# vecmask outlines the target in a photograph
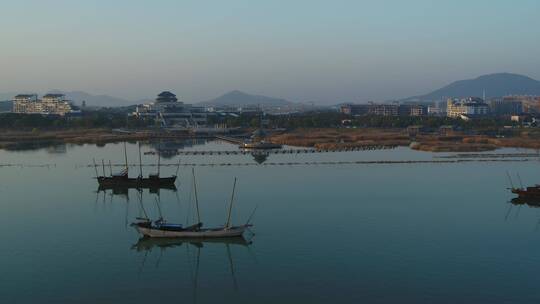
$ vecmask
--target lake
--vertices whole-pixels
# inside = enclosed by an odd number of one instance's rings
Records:
[[[525,185],[539,182],[540,163],[534,157],[525,162],[491,162],[384,164],[323,164],[336,161],[405,160],[435,160],[439,154],[412,151],[406,148],[372,151],[283,155],[271,155],[259,166],[251,155],[199,155],[162,157],[161,175],[173,175],[180,158],[178,191],[161,190],[157,193],[130,191],[126,193],[98,192],[92,158],[100,165],[103,158],[109,173],[108,161],[123,164],[123,143],[102,146],[88,145],[56,146],[23,151],[0,151],[0,163],[12,165],[0,167],[0,213],[2,249],[0,285],[0,303],[148,303],[153,301],[183,303],[495,303],[538,303],[540,295],[536,280],[540,267],[540,209],[509,204],[507,170],[517,184],[517,172]],[[252,233],[247,233],[244,241],[186,242],[142,240],[130,224],[144,209],[151,218],[158,218],[160,211],[169,222],[194,223],[192,165],[196,163],[195,169],[202,222],[209,226],[224,225],[234,177],[238,178],[233,223],[244,224],[254,211]],[[173,149],[215,151],[237,150],[235,146],[221,142],[169,143]],[[144,174],[155,172],[156,155],[143,155]],[[129,163],[138,164],[137,143],[128,143]],[[156,145],[142,144],[142,152],[154,152]],[[139,175],[139,167],[131,166],[131,176]],[[496,152],[529,152],[525,150],[505,149]]]

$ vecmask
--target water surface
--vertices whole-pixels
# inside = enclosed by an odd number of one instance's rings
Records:
[[[73,145],[24,151],[0,151],[0,163],[22,165],[0,167],[0,212],[2,251],[0,285],[0,303],[147,303],[153,301],[192,303],[359,303],[537,303],[540,299],[536,278],[540,268],[540,209],[510,205],[506,172],[519,173],[523,183],[532,184],[539,181],[539,161],[498,163],[363,165],[290,165],[196,166],[202,221],[208,225],[222,225],[226,220],[226,210],[234,177],[238,178],[237,198],[233,216],[233,223],[244,223],[255,208],[253,235],[247,234],[247,242],[163,243],[139,242],[139,236],[129,224],[141,213],[139,194],[132,190],[126,196],[97,193],[94,168],[86,166],[94,159],[123,163],[123,144],[109,144],[103,147],[92,145]],[[266,163],[305,161],[319,162],[339,160],[432,160],[434,154],[400,148],[395,150],[293,155],[270,155]],[[191,167],[181,165],[178,192],[160,191],[159,198],[162,214],[171,221],[186,223],[194,221]],[[242,164],[255,163],[250,155],[182,156],[181,163],[214,164]],[[234,150],[235,146],[217,142],[198,142],[177,146],[184,149],[215,150]],[[156,194],[143,191],[142,204],[151,217],[157,217]],[[163,158],[163,175],[174,174],[178,156]],[[129,143],[128,147],[130,163],[138,162],[136,143]],[[144,155],[142,161],[148,165],[155,164],[156,156]],[[155,146],[143,145],[142,152],[153,151]],[[155,171],[155,167],[144,167],[144,173]],[[138,175],[138,168],[131,167],[132,175]]]

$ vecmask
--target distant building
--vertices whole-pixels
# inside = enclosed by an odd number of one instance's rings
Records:
[[[428,114],[428,107],[424,105],[411,105],[410,108],[409,115],[412,116],[424,116]]]
[[[522,106],[522,109],[523,113],[540,113],[540,97],[538,96],[520,95],[514,95],[510,96],[505,96],[502,101],[509,102],[520,102]]]
[[[39,100],[37,94],[19,94],[13,98],[13,113],[30,114],[55,115],[65,116],[64,115],[81,112],[74,109],[71,103],[67,100],[63,94],[45,94],[41,100]]]
[[[382,116],[398,116],[399,114],[399,105],[393,104],[378,104],[372,106],[370,114]]]
[[[42,97],[42,110],[48,114],[52,114],[65,115],[74,111],[72,106],[70,102],[66,100],[65,95],[61,94],[47,94]]]
[[[439,116],[445,116],[446,114],[446,108],[442,108],[438,106],[429,106],[427,110],[428,114],[428,115]]]
[[[511,98],[504,97],[506,98],[491,100],[490,102],[491,114],[498,116],[506,116],[519,115],[523,113],[523,104],[521,100],[518,100]]]
[[[20,95],[16,95],[13,99],[13,112],[16,113],[33,113],[37,111],[39,108],[39,112],[41,112],[40,105],[40,103],[38,106],[38,98],[37,94],[18,94]]]
[[[156,119],[162,126],[169,127],[196,127],[206,125],[207,121],[207,113],[204,107],[193,106],[189,104],[185,104],[177,99],[176,95],[168,91],[164,91],[158,95],[154,102],[137,106],[136,111],[132,113],[133,116],[140,117],[150,117]]]
[[[378,104],[370,103],[368,104],[348,104],[340,106],[340,112],[347,115],[358,116],[368,115],[387,116],[422,116],[427,115],[427,106],[423,105],[411,104],[405,104],[401,105],[395,104]]]
[[[467,119],[477,117],[485,116],[489,114],[489,106],[485,103],[483,99],[475,97],[472,97],[460,100],[456,99],[447,99],[447,116],[454,118],[462,118],[467,117]]]
[[[368,115],[370,112],[371,105],[367,104],[345,104],[347,105],[342,105],[340,108],[341,113],[343,114],[356,116],[361,115]]]

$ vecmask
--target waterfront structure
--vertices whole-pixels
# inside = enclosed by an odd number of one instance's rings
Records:
[[[62,116],[79,112],[80,111],[75,110],[70,101],[67,100],[63,94],[47,94],[42,97],[42,99],[39,99],[37,94],[19,94],[14,97],[13,102],[13,112],[23,114],[61,115]]]
[[[159,94],[155,100],[156,101],[146,104],[138,105],[135,112],[132,113],[133,116],[141,118],[148,117],[153,118],[164,127],[183,127],[187,128],[203,126],[207,124],[207,112],[205,108],[183,103],[177,99],[176,95],[168,91],[164,91]]]
[[[489,114],[489,106],[485,103],[483,99],[475,97],[469,97],[469,98],[458,100],[460,99],[451,99],[451,98],[447,100],[447,116],[453,118],[463,118],[468,119],[468,118],[485,116]]]

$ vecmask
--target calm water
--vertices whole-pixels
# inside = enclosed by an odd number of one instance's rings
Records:
[[[226,208],[234,176],[238,177],[237,199],[232,221],[243,224],[258,204],[253,220],[255,236],[246,235],[251,244],[234,242],[174,243],[139,242],[139,236],[129,224],[141,212],[139,197],[135,191],[122,195],[97,193],[94,169],[86,166],[95,158],[122,162],[123,145],[111,144],[102,147],[90,145],[61,147],[19,152],[0,151],[0,163],[27,165],[19,167],[1,167],[0,236],[2,243],[0,289],[0,303],[148,303],[155,300],[179,303],[459,303],[537,303],[540,299],[537,278],[540,271],[540,209],[510,205],[505,171],[519,172],[525,184],[539,182],[539,162],[375,165],[253,166],[201,166],[196,168],[202,220],[206,225],[222,225],[226,219]],[[414,152],[403,148],[398,150],[302,155],[271,155],[267,162],[392,159],[397,160],[432,159],[432,153]],[[163,215],[171,221],[192,222],[193,214],[190,167],[180,167],[179,192],[161,191],[159,197]],[[183,163],[255,163],[249,156],[182,156]],[[158,217],[157,195],[144,191],[141,202],[151,217]],[[201,143],[184,149],[231,150],[234,146],[221,143]],[[137,162],[137,145],[128,144],[129,158]],[[155,156],[143,156],[143,163],[155,164]],[[174,174],[175,167],[163,167],[163,175]],[[161,161],[172,164],[179,160],[174,157]],[[49,163],[50,167],[27,167]],[[143,152],[154,150],[145,144]],[[146,166],[145,173],[156,170]],[[139,173],[134,166],[132,176]]]

